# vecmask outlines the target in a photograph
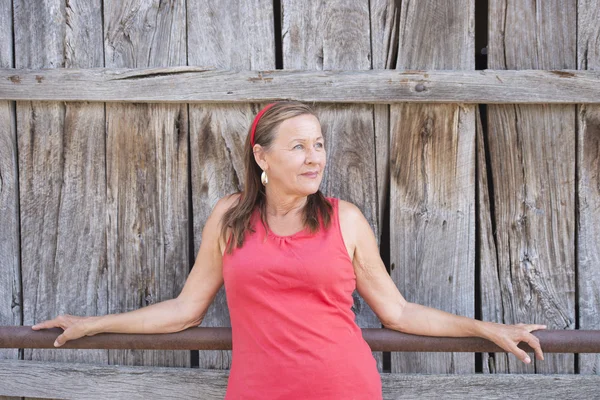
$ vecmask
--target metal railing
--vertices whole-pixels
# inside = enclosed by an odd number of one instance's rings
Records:
[[[59,348],[80,349],[138,349],[161,350],[232,350],[232,339],[231,328],[193,327],[177,333],[153,334],[138,334],[104,333],[67,342]],[[363,328],[362,335],[373,351],[414,352],[506,352],[492,342],[481,338],[431,337],[407,334],[384,328]],[[600,330],[541,330],[532,332],[539,340],[544,353],[600,353]],[[62,329],[57,328],[35,331],[27,326],[0,326],[0,348],[55,348],[53,344],[57,336],[62,333]],[[528,352],[534,351],[526,344],[520,342],[519,347]]]

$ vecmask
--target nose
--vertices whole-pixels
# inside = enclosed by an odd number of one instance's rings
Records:
[[[313,147],[308,147],[306,152],[305,161],[306,164],[310,164],[316,162],[318,155],[318,154],[317,150]]]

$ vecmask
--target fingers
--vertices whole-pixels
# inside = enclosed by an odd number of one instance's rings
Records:
[[[55,348],[56,347],[60,347],[65,344],[68,340],[63,333],[57,337],[54,343]]]
[[[54,346],[56,347],[60,347],[70,340],[73,340],[81,337],[85,335],[80,326],[76,323],[82,318],[76,317],[67,314],[65,315],[60,315],[54,319],[41,322],[32,326],[32,330],[50,329],[48,328],[60,327],[65,331],[55,339]]]
[[[55,318],[51,320],[47,320],[32,326],[32,329],[36,330],[43,329],[47,329],[55,327],[59,327],[65,330],[72,321],[73,318],[78,318],[67,314],[64,315],[60,315]]]
[[[69,337],[69,330],[67,330],[57,337],[54,343],[55,348],[56,347],[60,347],[70,340],[74,339],[76,338]]]
[[[535,336],[529,333],[522,341],[526,342],[534,351],[535,355],[538,360],[544,360],[543,354],[540,343],[539,339]]]
[[[537,324],[528,324],[523,326],[529,333],[523,341],[527,343],[534,351],[536,358],[540,360],[544,360],[543,354],[540,343],[539,339],[535,336],[531,334],[532,331],[542,330],[547,328],[547,325]]]
[[[527,364],[531,363],[531,360],[527,353],[519,348],[514,344],[512,344],[509,348],[510,350],[516,357],[522,361]]]
[[[526,333],[520,338],[517,343],[522,341],[526,343],[533,349],[535,356],[538,360],[544,360],[544,358],[539,339],[530,332],[547,328],[547,325],[535,324],[516,324],[514,325],[526,330]],[[525,351],[518,348],[515,343],[515,347],[519,350],[511,350],[519,359],[528,364],[532,361],[531,360]]]
[[[47,324],[46,326],[47,321],[43,321],[43,322],[33,325],[31,328],[34,330],[44,329],[47,328]]]
[[[75,328],[69,328],[62,333],[62,334],[58,336],[54,343],[55,348],[56,347],[60,347],[66,343],[68,341],[74,340],[82,337],[85,336],[83,332],[77,327],[73,327]]]
[[[538,339],[534,337],[535,339],[528,340],[527,342],[530,346],[534,350],[536,358],[539,360],[544,360],[543,352],[540,344],[539,339]]]
[[[517,346],[521,342],[528,344],[535,354],[536,359],[541,360],[545,360],[539,339],[530,332],[538,330],[547,329],[547,325],[537,324],[527,324],[519,323],[511,326],[509,325],[500,325],[498,329],[501,340],[496,341],[504,350],[514,354],[518,359],[527,364],[531,364],[531,359],[526,352]]]
[[[547,327],[546,325],[534,324],[530,324],[525,326],[528,331],[531,332],[536,330],[540,330],[548,328]]]
[[[37,324],[33,325],[32,328],[34,330],[47,329],[57,327],[61,327],[55,319],[52,320],[47,320]]]

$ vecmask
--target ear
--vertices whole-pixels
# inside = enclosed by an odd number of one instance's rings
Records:
[[[253,150],[254,157],[256,162],[262,170],[266,170],[268,169],[268,165],[267,156],[265,149],[260,145],[259,144],[255,144]]]

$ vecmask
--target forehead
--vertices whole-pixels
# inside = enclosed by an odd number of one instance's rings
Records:
[[[306,114],[287,119],[280,124],[277,133],[276,140],[288,141],[296,138],[313,139],[320,137],[322,135],[320,123],[316,117],[312,115]]]

